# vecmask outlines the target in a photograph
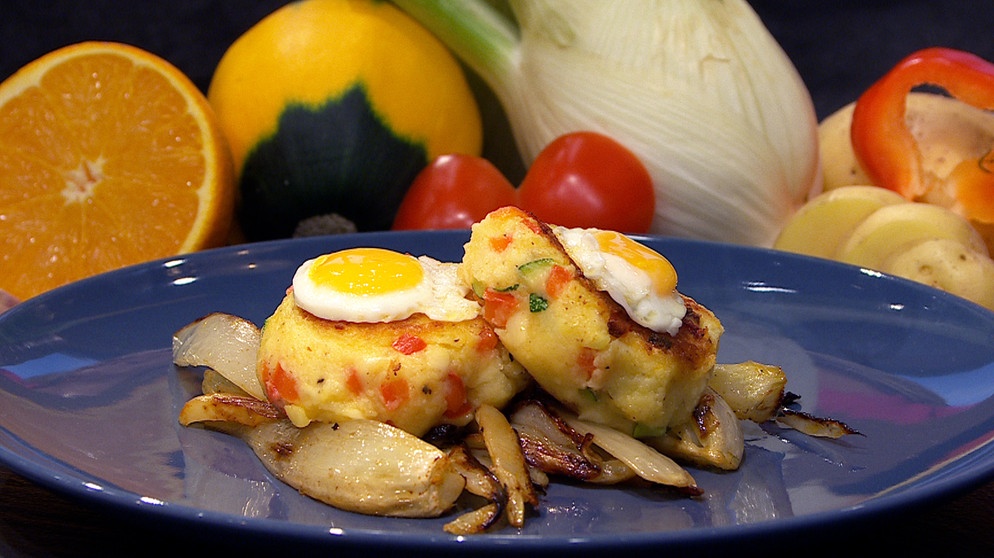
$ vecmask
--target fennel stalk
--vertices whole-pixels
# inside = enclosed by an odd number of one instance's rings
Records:
[[[809,92],[784,51],[745,0],[626,0],[620,3],[597,0],[509,0],[510,13],[497,9],[495,0],[393,0],[396,4],[432,31],[490,87],[506,113],[521,157],[527,166],[548,142],[569,131],[592,130],[612,136],[639,156],[652,174],[657,196],[653,233],[769,247],[787,218],[821,185],[817,144],[817,121]]]

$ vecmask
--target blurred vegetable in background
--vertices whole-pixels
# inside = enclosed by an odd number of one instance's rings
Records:
[[[558,136],[575,130],[594,130],[615,138],[642,159],[652,176],[657,194],[652,232],[757,245],[771,245],[783,223],[820,184],[815,113],[808,90],[783,50],[744,0],[651,0],[616,2],[593,0],[509,0],[513,20],[483,0],[394,0],[398,5],[431,30],[491,87],[507,114],[522,158],[529,165],[541,149]]]
[[[824,192],[801,207],[785,225],[773,248],[839,260],[924,283],[994,309],[994,157],[994,64],[968,52],[932,46],[906,56],[852,102],[821,121],[819,135]]]
[[[852,117],[851,138],[856,157],[874,184],[897,191],[910,200],[927,199],[933,189],[943,191],[941,195],[963,216],[982,223],[994,223],[994,146],[981,144],[978,152],[961,154],[960,159],[946,177],[938,177],[924,167],[921,151],[913,134],[906,121],[906,101],[913,88],[923,85],[936,85],[954,98],[982,110],[994,110],[994,64],[970,53],[953,49],[935,47],[918,51],[904,59],[862,94],[856,103]]]
[[[482,157],[463,154],[447,154],[436,158],[416,176],[398,210],[392,227],[396,230],[439,229],[466,229],[495,208],[514,204],[516,200],[515,188],[494,164]]]
[[[632,152],[611,138],[599,133],[581,131],[564,134],[553,141],[540,152],[518,188],[514,188],[501,171],[484,158],[459,154],[445,155],[432,162],[415,178],[398,211],[394,229],[468,228],[494,210],[507,205],[516,205],[533,213],[540,219],[567,227],[598,228],[631,233],[647,233],[652,221],[655,196],[651,177],[646,168]]]
[[[207,95],[230,142],[239,182],[238,219],[248,240],[290,237],[301,224],[334,213],[360,231],[388,229],[411,181],[429,161],[444,153],[479,154],[482,144],[482,125],[478,107],[458,61],[434,36],[392,4],[367,0],[305,0],[286,4],[252,26],[226,50],[213,75]]]
[[[968,220],[949,209],[938,205],[911,201],[889,189],[871,185],[847,185],[825,191],[808,202],[788,221],[774,244],[774,248],[844,262],[906,278],[944,290],[994,310],[994,263],[983,238]]]

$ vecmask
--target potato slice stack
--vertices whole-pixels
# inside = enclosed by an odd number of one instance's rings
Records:
[[[944,290],[994,310],[994,265],[983,237],[965,218],[942,206],[926,203],[908,201],[897,193],[879,187],[853,185],[829,190],[810,200],[787,222],[774,244],[774,248],[848,263],[906,278]]]

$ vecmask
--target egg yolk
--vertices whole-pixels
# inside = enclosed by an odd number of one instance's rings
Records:
[[[365,296],[371,296],[410,289],[416,286],[423,280],[424,271],[419,261],[413,256],[379,248],[354,248],[319,256],[308,271],[309,278],[317,285],[341,292]]]
[[[675,268],[667,259],[657,252],[631,239],[623,234],[612,231],[603,230],[595,232],[595,237],[601,250],[621,258],[637,269],[642,270],[649,276],[654,289],[658,295],[665,296],[673,292],[677,284],[677,274]]]

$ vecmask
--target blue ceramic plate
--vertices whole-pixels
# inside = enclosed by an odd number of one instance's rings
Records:
[[[718,358],[725,363],[750,359],[782,365],[806,411],[843,420],[863,433],[838,440],[815,439],[769,425],[749,429],[744,465],[733,473],[691,470],[706,494],[694,500],[647,488],[595,488],[555,482],[525,528],[459,539],[442,533],[446,519],[416,520],[369,517],[340,511],[303,497],[267,474],[245,445],[221,434],[178,426],[176,418],[181,405],[199,389],[197,374],[171,365],[170,345],[172,332],[210,311],[231,312],[261,324],[281,300],[297,265],[316,254],[352,245],[376,245],[458,261],[467,235],[461,232],[367,234],[283,241],[215,250],[116,271],[44,294],[0,315],[0,461],[50,488],[166,525],[260,538],[279,544],[309,544],[337,551],[399,548],[434,551],[566,551],[574,556],[614,549],[637,551],[742,541],[868,518],[952,494],[991,478],[994,463],[994,314],[969,303],[923,286],[849,266],[758,249],[671,239],[644,239],[670,258],[680,272],[680,289],[713,310],[727,327]]]

